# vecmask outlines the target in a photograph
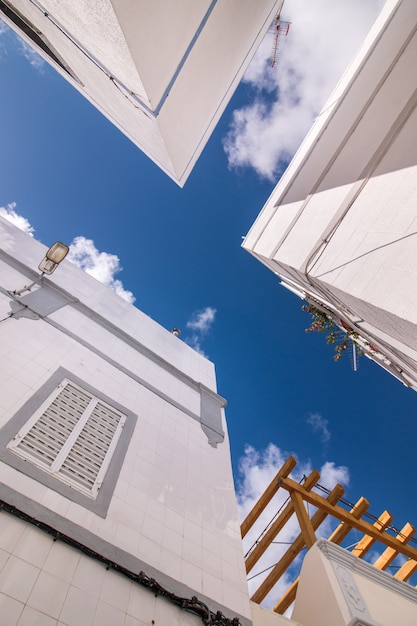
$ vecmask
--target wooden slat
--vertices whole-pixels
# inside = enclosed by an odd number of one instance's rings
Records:
[[[309,549],[315,544],[316,540],[315,534],[310,518],[304,505],[304,502],[302,497],[299,493],[295,491],[291,493],[291,499],[293,503],[294,508],[302,533],[306,547]]]
[[[293,470],[296,465],[296,461],[293,456],[289,456],[288,458],[257,502],[244,520],[241,525],[241,534],[243,539],[247,533],[275,494],[279,488],[279,480],[288,476],[291,471]]]
[[[248,556],[245,562],[246,572],[248,573],[254,566],[261,557],[277,535],[290,518],[294,511],[292,502],[290,501],[284,508],[265,534],[256,546]],[[320,478],[320,473],[315,469],[306,479],[303,485],[305,489],[309,491],[317,483]]]
[[[362,558],[376,542],[378,538],[367,535],[365,535],[356,545],[352,550],[351,553],[359,558]],[[386,509],[378,518],[373,524],[374,528],[382,534],[392,521],[393,517]]]
[[[273,611],[282,615],[292,603],[295,599],[298,587],[299,577],[297,577],[295,581],[292,583],[276,605],[273,607]]]
[[[378,569],[385,570],[391,563],[396,557],[399,553],[399,551],[393,548],[388,547],[376,561],[373,565]],[[404,544],[415,534],[415,529],[410,523],[406,523],[399,533],[396,537],[400,543]]]
[[[417,569],[417,560],[409,559],[396,573],[393,577],[403,581],[407,581],[414,573]]]
[[[251,600],[257,603],[261,602],[276,583],[305,545],[302,533],[300,533],[280,560],[253,595]],[[337,501],[343,496],[345,490],[339,483],[330,493],[327,499],[323,499],[330,507],[334,506]],[[311,519],[311,523],[314,530],[316,530],[328,515],[328,511],[319,510],[314,513]]]
[[[337,528],[333,532],[329,537],[329,541],[338,544],[347,536],[352,529],[352,525],[348,524],[345,522],[341,522]],[[351,515],[358,519],[369,509],[370,503],[363,497],[361,497],[350,511]]]
[[[406,556],[417,561],[417,549],[412,547],[407,544],[402,544],[394,537],[386,533],[382,534],[371,524],[361,519],[356,519],[347,511],[338,506],[332,504],[326,499],[313,492],[307,492],[296,482],[289,478],[280,478],[281,486],[290,492],[294,490],[302,494],[304,500],[317,507],[327,514],[332,515],[341,521],[343,521],[365,534],[375,538],[386,546],[398,549]]]
[[[294,581],[283,595],[277,604],[273,607],[273,611],[282,615],[294,601],[298,587],[299,577],[298,578]],[[347,524],[342,522],[329,537],[329,541],[339,544],[348,534],[352,528],[352,527]],[[358,501],[350,511],[357,519],[369,508],[370,504],[366,499],[362,497]]]

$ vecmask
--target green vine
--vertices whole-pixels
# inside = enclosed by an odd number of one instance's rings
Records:
[[[311,314],[311,322],[309,327],[304,330],[308,333],[311,332],[326,333],[326,343],[330,345],[334,345],[335,354],[333,357],[334,361],[339,361],[342,357],[344,352],[354,340],[359,338],[358,332],[346,326],[346,332],[340,329],[330,316],[312,305],[303,305],[302,310]],[[362,356],[363,352],[361,347],[356,344],[357,354]]]

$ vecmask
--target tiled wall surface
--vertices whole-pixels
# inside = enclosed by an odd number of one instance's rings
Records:
[[[58,269],[56,283],[79,302],[66,305],[42,319],[20,316],[7,318],[13,301],[7,291],[26,285],[44,252],[40,244],[0,220],[0,319],[6,318],[0,325],[0,428],[9,422],[16,413],[59,368],[63,368],[138,417],[105,519],[5,463],[0,463],[1,481],[23,499],[29,499],[94,536],[123,551],[190,589],[241,616],[249,616],[248,597],[227,437],[215,447],[211,446],[198,418],[201,410],[199,383],[215,393],[216,385],[213,364],[130,305],[69,263]],[[123,605],[104,610],[112,594],[101,594],[99,582],[119,577],[58,544],[49,545],[49,539],[13,519],[4,531],[14,536],[4,547],[0,588],[11,615],[15,611],[20,624],[50,624],[35,618],[43,591],[53,584],[58,588],[47,611],[52,623],[73,624],[141,624],[138,615],[127,617],[126,602],[133,597],[130,582],[117,583],[125,597]],[[80,568],[95,568],[102,573],[87,578],[97,580],[96,596],[76,583]],[[74,598],[73,611],[81,604],[80,593],[84,599],[89,621],[80,622],[70,615],[69,598]],[[62,578],[50,579],[53,574],[45,565],[51,558],[61,559]],[[37,542],[25,541],[24,536],[36,532]],[[166,611],[165,604],[152,600],[158,611]],[[158,623],[177,624],[174,616]],[[110,330],[117,325],[124,332],[123,336]],[[223,431],[227,427],[219,405]],[[95,317],[97,313],[106,319],[104,324]],[[17,256],[18,264],[11,262],[9,256]],[[144,591],[139,589],[134,597],[139,598]],[[183,625],[191,618],[181,617]],[[114,621],[107,617],[114,611]],[[22,605],[31,599],[24,611]]]
[[[185,613],[176,607],[118,573],[107,569],[106,566],[59,541],[54,541],[52,537],[3,511],[0,515],[0,607],[1,623],[5,626],[135,626],[149,626],[153,619],[155,624],[175,626],[196,625],[200,620],[196,617]]]

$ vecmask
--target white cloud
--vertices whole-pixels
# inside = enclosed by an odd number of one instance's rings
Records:
[[[23,40],[19,38],[19,49],[21,53],[24,57],[30,64],[33,68],[41,72],[44,70],[45,60],[28,44]]]
[[[185,325],[193,331],[190,337],[185,337],[184,341],[198,352],[204,356],[207,357],[201,346],[201,342],[211,329],[214,322],[217,311],[215,308],[209,306],[201,310],[195,311]]]
[[[16,202],[8,203],[5,207],[0,207],[0,216],[1,216],[9,221],[17,227],[25,232],[32,237],[35,230],[32,226],[27,219],[15,212]]]
[[[3,37],[3,35],[6,35],[10,30],[7,24],[1,19],[0,20],[0,60],[5,56],[7,56],[8,52],[6,42],[6,37]]]
[[[133,293],[125,289],[122,282],[114,277],[122,270],[119,259],[116,255],[105,252],[100,252],[96,247],[93,240],[78,235],[70,244],[70,250],[67,259],[92,276],[104,284],[122,298],[133,304],[135,300]],[[15,211],[16,202],[8,203],[5,207],[0,207],[0,215],[28,234],[32,236],[35,230],[27,219]]]
[[[27,43],[12,30],[4,21],[0,19],[0,36],[7,33],[12,33],[13,36],[18,45],[18,50],[22,55],[30,64],[33,68],[41,72],[44,70],[45,60]],[[1,49],[3,52],[6,48],[2,45]]]
[[[5,33],[9,30],[9,28],[5,22],[1,19],[0,20],[0,35],[1,35]]]
[[[244,519],[275,476],[289,455],[271,442],[264,451],[259,451],[250,445],[246,447],[244,456],[240,459],[239,466],[240,479],[237,486],[237,494],[240,517]],[[277,563],[288,548],[288,544],[293,541],[300,532],[299,524],[294,514],[276,538],[248,575],[250,594],[255,591],[268,574],[272,566]],[[285,504],[289,496],[286,490],[280,489],[244,539],[244,548],[245,552],[249,551],[273,518]],[[338,482],[345,486],[349,484],[349,472],[347,468],[328,461],[319,470],[321,475],[320,484],[331,490]],[[301,561],[305,550],[298,559],[279,580],[262,605],[272,608],[298,574]],[[295,470],[291,473],[291,477],[298,482],[312,471],[310,463],[298,462]],[[328,536],[337,523],[329,521],[326,525],[322,525],[317,533],[318,536]],[[309,507],[309,515],[313,514],[315,508]]]
[[[194,312],[191,317],[189,321],[187,321],[187,327],[200,333],[201,334],[205,334],[209,331],[211,327],[214,322],[216,313],[216,309],[210,307],[206,307],[205,309]]]
[[[350,480],[349,471],[346,466],[336,466],[334,462],[327,461],[323,465],[320,470],[321,477],[320,481],[322,485],[328,487],[326,488],[331,489],[338,483],[339,483],[346,487],[349,485]]]
[[[381,0],[351,0],[347,2],[343,0],[293,0],[285,4],[282,18],[292,22],[288,36],[281,38],[277,64],[274,68],[270,68],[273,34],[268,34],[245,74],[244,81],[253,88],[253,99],[252,103],[234,112],[231,127],[224,140],[224,146],[230,167],[253,167],[260,176],[273,180],[291,158],[343,72],[369,30],[383,3]]]
[[[107,286],[119,296],[131,303],[135,302],[135,298],[132,293],[124,288],[122,282],[114,277],[121,271],[120,260],[116,255],[105,252],[100,252],[96,247],[93,240],[78,235],[70,244],[70,251],[67,258],[80,268]]]
[[[317,413],[313,413],[309,415],[307,420],[307,424],[311,426],[312,430],[320,435],[321,440],[324,444],[328,442],[331,438],[331,434],[328,428],[328,420],[324,418],[324,417]]]

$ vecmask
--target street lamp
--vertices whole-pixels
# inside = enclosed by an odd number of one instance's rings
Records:
[[[69,251],[69,247],[61,242],[57,241],[48,249],[44,258],[39,265],[38,268],[42,273],[49,275],[53,273],[56,268],[65,258]]]
[[[38,268],[41,272],[41,274],[35,281],[19,290],[15,290],[10,292],[13,296],[19,296],[26,291],[30,291],[33,286],[41,280],[44,274],[51,275],[58,266],[65,258],[69,251],[69,247],[65,244],[58,241],[53,244],[48,250],[44,258],[39,265]]]

